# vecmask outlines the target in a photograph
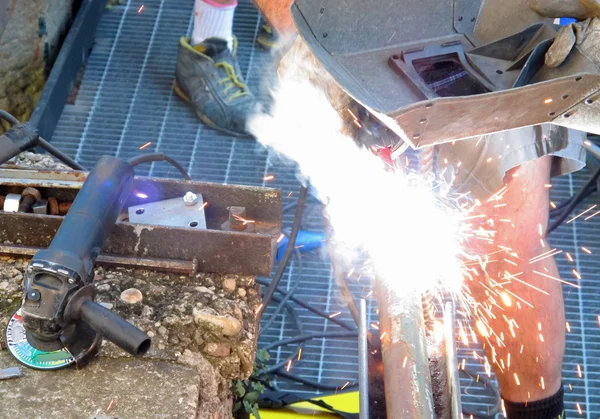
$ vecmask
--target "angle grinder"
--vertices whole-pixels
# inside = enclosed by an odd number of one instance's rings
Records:
[[[21,308],[11,318],[6,331],[8,349],[17,360],[28,367],[40,369],[57,369],[73,364],[84,365],[98,352],[103,337],[133,355],[142,355],[150,348],[151,340],[146,334],[117,315],[94,301],[95,291],[93,284],[95,262],[133,187],[134,168],[130,163],[114,157],[103,156],[89,174],[49,247],[38,252],[30,262],[25,275],[23,300]]]

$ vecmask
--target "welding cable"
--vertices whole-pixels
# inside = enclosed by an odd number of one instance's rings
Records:
[[[342,327],[346,329],[351,331],[356,329],[356,327],[345,322],[335,317],[331,318],[329,314],[317,308],[312,306],[304,301],[293,296],[289,299],[293,302],[317,315],[325,319],[337,324]],[[270,283],[269,281],[256,278],[258,283],[264,286],[268,286]],[[276,291],[284,295],[288,292],[280,287],[276,287]]]
[[[338,391],[342,389],[342,388],[347,389],[354,388],[358,386],[358,381],[350,384],[346,383],[339,385],[331,385],[323,384],[318,382],[294,375],[284,371],[279,370],[274,372],[274,374],[292,381],[298,382],[305,385],[313,388],[317,390],[326,391]]]
[[[306,186],[302,186],[299,192],[299,196],[291,231],[287,245],[283,256],[279,264],[276,272],[263,297],[263,307],[260,314],[261,315],[270,302],[282,277],[287,264],[295,247],[296,240],[300,227],[304,211],[304,207],[308,189]]]
[[[271,366],[262,371],[258,372],[257,376],[262,376],[270,374],[274,371],[284,366],[291,361],[297,358],[300,353],[304,347],[304,342],[300,342],[295,351],[290,357],[284,360],[273,366]],[[290,315],[292,322],[294,323],[297,330],[297,335],[304,335],[304,328],[302,323],[294,308],[293,308],[289,302],[283,305]],[[280,297],[274,295],[273,300],[277,302],[281,301]]]
[[[326,338],[331,339],[354,338],[358,338],[358,332],[324,332],[320,333],[314,333],[301,335],[275,342],[269,345],[264,349],[268,351],[283,346],[290,345],[296,343],[300,344],[296,349],[295,353],[286,359],[273,366],[261,371],[260,375],[265,375],[275,373],[279,370],[297,359],[301,349],[303,349],[303,344],[309,340]]]
[[[573,209],[579,205],[586,197],[586,193],[589,187],[597,182],[600,177],[600,167],[582,188],[578,192],[572,199],[568,206],[564,209],[562,213],[550,226],[547,231],[547,236],[562,224],[569,216]]]
[[[573,201],[573,197],[569,197],[555,206],[550,212],[551,216],[555,217],[560,215],[565,208]],[[588,197],[594,193],[598,191],[598,185],[594,183],[587,182],[584,188],[585,188],[584,199]]]
[[[292,344],[296,343],[305,342],[313,339],[328,338],[332,339],[339,338],[358,338],[358,332],[350,332],[333,332],[313,333],[296,336],[292,338],[280,340],[281,341],[274,342],[263,349],[268,351],[275,348]]]
[[[169,163],[174,167],[181,173],[185,180],[191,181],[192,180],[190,176],[180,163],[166,154],[159,152],[154,153],[149,153],[140,155],[133,158],[128,161],[131,166],[135,167],[141,164],[152,162],[156,162],[165,161]]]
[[[296,291],[301,281],[302,275],[303,264],[302,263],[302,257],[298,249],[294,249],[294,253],[295,259],[292,261],[296,261],[298,266],[297,277],[296,281],[287,294],[286,294],[277,307],[274,313],[270,316],[265,325],[261,327],[264,330],[268,330],[271,325],[281,312],[286,304],[290,299]],[[290,272],[290,277],[287,281],[291,281],[291,270]]]
[[[0,119],[9,122],[12,126],[17,125],[21,122],[18,119],[8,112],[0,109]]]

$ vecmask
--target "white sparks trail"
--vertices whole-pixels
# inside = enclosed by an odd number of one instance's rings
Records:
[[[327,213],[334,231],[335,243],[351,249],[367,250],[379,276],[397,290],[405,291],[407,286],[418,287],[419,292],[440,284],[458,291],[462,283],[462,274],[458,257],[460,253],[460,215],[441,205],[426,182],[417,176],[388,171],[382,161],[368,150],[358,148],[352,139],[342,133],[342,120],[323,93],[311,83],[285,78],[273,92],[274,103],[270,114],[260,113],[254,116],[249,124],[250,130],[262,144],[273,149],[286,158],[297,163],[302,177],[318,191],[319,197],[327,206]]]

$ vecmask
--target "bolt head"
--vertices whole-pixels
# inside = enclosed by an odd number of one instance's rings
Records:
[[[194,205],[198,202],[198,198],[197,195],[192,192],[187,192],[183,198],[185,205],[189,206],[193,206]]]
[[[75,283],[75,279],[73,278],[68,278],[68,283],[71,284]]]

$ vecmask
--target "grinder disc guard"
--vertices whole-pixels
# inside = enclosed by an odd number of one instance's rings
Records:
[[[9,321],[6,330],[6,340],[8,349],[11,355],[20,363],[30,368],[41,370],[54,370],[67,367],[75,363],[75,359],[66,348],[51,352],[46,352],[35,349],[28,342],[26,338],[26,332],[23,326],[23,321],[21,315],[21,310],[19,309],[13,315]]]

